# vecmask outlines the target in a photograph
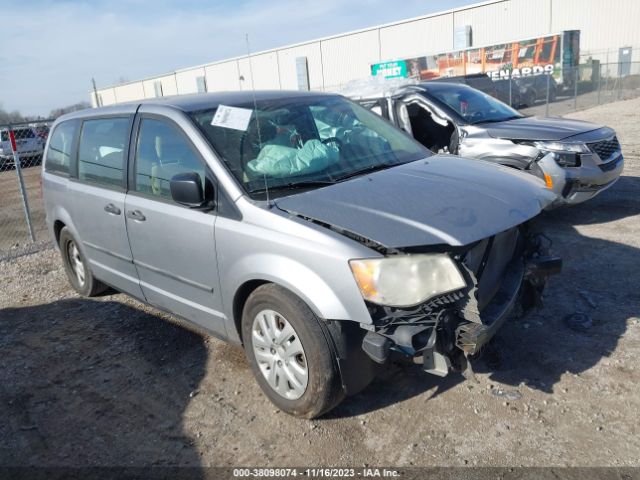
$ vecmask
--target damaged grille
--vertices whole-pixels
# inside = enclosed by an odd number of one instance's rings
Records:
[[[420,305],[405,308],[379,305],[366,301],[367,308],[375,325],[382,326],[386,326],[391,325],[395,326],[402,325],[435,325],[438,314],[442,309],[454,304],[463,298],[463,293],[459,292],[454,292],[437,296]]]
[[[587,144],[590,150],[598,155],[602,161],[606,161],[608,159],[616,152],[620,150],[620,145],[616,135],[610,139],[598,142],[592,143]]]
[[[465,265],[474,275],[477,283],[475,295],[479,311],[483,310],[486,305],[491,301],[501,285],[507,268],[512,259],[519,254],[520,235],[519,228],[515,227],[480,242],[465,254],[463,261]]]

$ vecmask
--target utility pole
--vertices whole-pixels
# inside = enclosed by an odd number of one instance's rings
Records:
[[[92,77],[92,84],[93,88],[94,96],[96,107],[101,107],[101,104],[100,99],[98,95],[95,79]]]

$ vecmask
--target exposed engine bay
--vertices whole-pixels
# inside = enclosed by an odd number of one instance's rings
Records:
[[[541,295],[548,276],[561,270],[561,260],[550,256],[548,250],[550,243],[543,235],[529,233],[526,225],[520,225],[473,244],[466,249],[451,254],[467,280],[467,288],[435,297],[420,305],[407,309],[378,305],[368,302],[367,305],[375,327],[368,331],[363,340],[363,348],[370,358],[379,363],[385,363],[392,350],[421,359],[425,371],[444,377],[451,371],[465,371],[470,368],[468,357],[478,354],[514,310],[520,315],[541,304]]]

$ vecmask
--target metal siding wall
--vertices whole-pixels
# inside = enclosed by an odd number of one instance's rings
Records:
[[[204,68],[200,67],[192,69],[178,72],[175,74],[177,86],[177,93],[179,94],[198,93],[196,78],[200,76],[204,76],[205,72]]]
[[[161,77],[157,77],[156,80],[160,80],[162,82],[163,96],[170,96],[178,94],[176,77],[174,73],[169,75],[166,75]]]
[[[540,36],[565,30],[581,30],[581,53],[589,53],[602,61],[617,62],[619,47],[633,46],[633,61],[640,61],[640,0],[502,0],[440,15],[291,47],[252,56],[253,74],[256,89],[297,89],[295,58],[307,56],[311,89],[336,89],[352,80],[370,76],[370,64],[382,61],[445,52],[453,49],[454,27],[471,24],[473,46],[480,46]],[[209,91],[247,89],[251,88],[248,60],[244,58],[156,77],[163,82],[163,95],[197,92],[196,77],[206,74]],[[98,90],[105,106],[153,95],[153,79],[144,80],[145,93],[141,82]],[[239,82],[239,75],[244,75],[245,82]]]
[[[580,47],[581,53],[591,53],[593,57],[603,62],[607,62],[607,49],[609,49],[608,61],[613,63],[618,61],[618,48],[625,46],[633,46],[633,61],[640,61],[640,0],[616,0],[612,1],[592,0],[553,0],[552,7],[552,28],[556,31],[580,29]]]
[[[530,38],[556,32],[550,30],[550,0],[506,0],[501,2],[471,8],[453,13],[454,19],[454,27],[466,25],[471,25],[472,33],[472,46],[484,46],[513,40]],[[453,28],[450,34],[453,39]]]
[[[277,53],[275,51],[270,53],[255,55],[251,55],[251,69],[250,67],[248,58],[243,58],[238,60],[238,64],[240,73],[245,79],[241,84],[241,90],[249,90],[252,88],[251,75],[251,70],[253,71],[253,87],[256,89],[280,89]]]
[[[142,82],[135,82],[115,87],[115,97],[117,98],[117,102],[120,103],[143,99],[145,98]]]
[[[238,65],[236,60],[232,60],[227,62],[211,65],[205,67],[208,89],[213,92],[218,91],[235,91],[240,90],[240,85],[238,69]]]
[[[380,61],[378,29],[375,29],[346,36],[322,41],[321,47],[324,77],[324,88],[329,90],[338,88],[351,80],[366,77],[371,74],[370,65]]]
[[[101,96],[102,106],[106,106],[116,104],[117,102],[115,94],[115,88],[105,88],[107,89],[98,90],[98,94]]]
[[[291,48],[282,49],[278,51],[279,69],[281,88],[287,90],[298,90],[295,58],[300,57],[307,57],[310,87],[312,89],[322,89],[323,85],[323,78],[320,42],[313,43]]]
[[[177,88],[175,75],[173,74],[163,76],[145,80],[143,81],[144,87],[145,98],[155,98],[155,82],[160,81],[162,85],[163,96],[171,96],[177,94]]]
[[[453,49],[453,13],[436,17],[428,18],[382,28],[380,30],[381,61],[415,57],[430,54],[445,52]]]
[[[155,88],[154,86],[155,82],[159,79],[153,79],[149,80],[145,80],[142,82],[144,88],[145,98],[155,98]],[[163,96],[164,94],[164,86],[163,88]]]

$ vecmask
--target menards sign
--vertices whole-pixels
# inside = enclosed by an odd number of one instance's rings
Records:
[[[565,68],[577,65],[579,56],[579,31],[565,31],[557,34],[477,48],[473,48],[445,53],[378,63],[371,65],[371,75],[389,78],[405,77],[426,80],[441,77],[485,73],[493,79],[508,78],[510,74],[514,77],[541,74],[552,74],[559,83],[563,83],[563,72]]]

